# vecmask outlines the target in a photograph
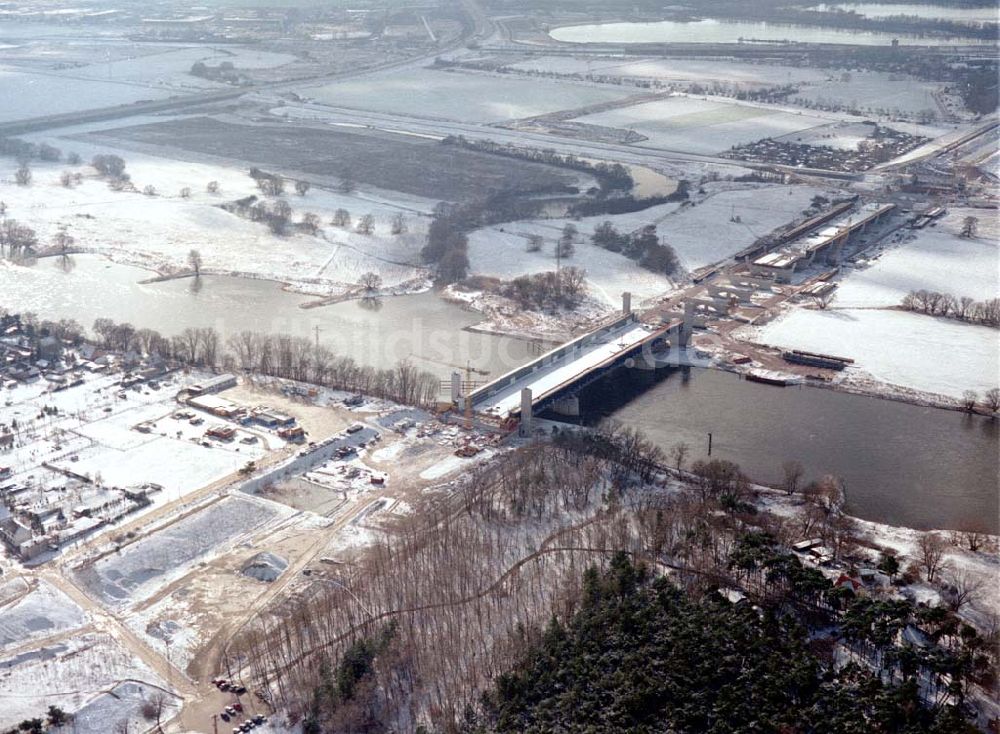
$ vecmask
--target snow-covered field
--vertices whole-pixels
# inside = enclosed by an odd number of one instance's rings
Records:
[[[634,214],[617,217],[591,217],[576,221],[569,219],[535,220],[477,230],[469,236],[469,254],[472,272],[508,280],[521,275],[556,269],[555,245],[566,223],[572,222],[581,233],[574,255],[561,261],[563,267],[578,267],[586,270],[588,286],[594,296],[611,307],[620,306],[622,292],[629,290],[640,300],[654,297],[672,289],[672,283],[667,277],[650,272],[623,255],[605,250],[590,243],[589,239],[595,227],[608,218],[621,230],[627,232],[640,227]],[[677,208],[677,204],[667,204],[646,210],[643,222],[655,222]],[[542,249],[536,252],[526,252],[527,237],[538,234],[546,240]]]
[[[836,74],[833,78],[808,84],[791,97],[790,101],[801,100],[826,105],[840,105],[865,110],[869,109],[888,113],[910,115],[926,112],[939,115],[939,108],[933,97],[933,93],[941,89],[942,85],[918,80],[902,75],[864,70],[853,70],[845,75]]]
[[[18,102],[4,105],[0,111],[0,122],[164,99],[172,96],[228,87],[228,85],[188,74],[192,65],[199,61],[213,67],[225,61],[234,64],[237,71],[278,67],[296,61],[294,56],[235,46],[218,48],[202,46],[179,47],[166,45],[151,52],[148,48],[129,51],[119,45],[90,47],[89,57],[41,46],[35,55],[20,47],[13,48],[10,61],[18,64],[4,64],[4,54],[0,51],[0,98]],[[68,63],[72,68],[57,68]],[[74,44],[64,44],[71,49]]]
[[[625,98],[637,92],[629,87],[613,88],[581,83],[569,83],[552,80],[515,78],[491,75],[442,71],[429,68],[375,73],[319,86],[304,86],[297,90],[302,98],[336,106],[478,123],[492,123],[535,116]]]
[[[109,690],[95,697],[79,710],[73,713],[73,719],[70,725],[53,730],[53,734],[106,734],[116,726],[121,727],[123,722],[128,722],[128,732],[140,732],[150,729],[152,723],[143,716],[143,705],[162,692],[159,688],[147,685],[141,682],[128,680],[120,683]],[[167,696],[161,718],[166,721],[172,718],[181,705],[180,700],[172,696]]]
[[[565,224],[572,223],[581,232],[574,255],[562,264],[584,268],[592,294],[611,307],[619,307],[621,292],[628,290],[639,300],[661,295],[674,287],[669,279],[646,270],[628,258],[592,245],[589,240],[596,226],[609,219],[620,232],[633,232],[648,224],[657,224],[659,235],[675,249],[685,269],[692,270],[720,261],[752,243],[758,237],[800,216],[820,190],[809,187],[761,186],[730,190],[715,184],[706,184],[706,195],[696,195],[693,207],[668,203],[637,212],[619,215],[602,215],[578,219],[532,220],[478,230],[470,235],[469,255],[472,273],[508,279],[524,274],[555,269],[554,247]],[[540,252],[526,252],[527,237],[533,234],[542,235],[546,242]]]
[[[637,59],[609,56],[541,56],[511,64],[510,68],[527,71],[537,71],[561,74],[588,74],[658,79],[667,82],[689,82],[708,84],[716,81],[739,84],[754,87],[803,82],[824,82],[829,76],[826,71],[813,68],[744,63],[716,60],[686,59]]]
[[[261,453],[243,446],[241,454],[216,447],[207,448],[195,443],[163,437],[157,437],[145,443],[123,451],[99,447],[80,451],[76,463],[66,460],[54,463],[86,476],[99,477],[105,486],[125,487],[144,482],[151,482],[163,486],[165,499],[173,499],[234,472]]]
[[[268,523],[285,515],[279,506],[240,496],[231,496],[223,499],[122,549],[119,553],[104,558],[75,572],[80,581],[98,598],[110,606],[120,607],[148,597],[170,579],[185,571],[194,562]]]
[[[710,195],[693,206],[686,206],[659,222],[658,232],[677,252],[685,268],[691,270],[725,259],[774,229],[802,216],[815,195],[829,193],[809,186],[761,186],[732,190],[723,190],[712,195],[713,185],[704,186]]]
[[[206,79],[189,73],[193,64],[201,62],[212,68],[226,62],[233,64],[236,71],[272,68],[295,62],[295,57],[289,54],[276,53],[232,45],[216,47],[194,46],[183,48],[168,48],[158,53],[134,55],[109,61],[102,59],[89,65],[58,72],[62,76],[73,78],[91,78],[145,86],[193,92],[208,89],[227,88],[226,84]]]
[[[82,184],[69,189],[60,184],[60,174],[68,165],[35,163],[33,184],[23,187],[13,184],[14,162],[0,162],[0,197],[7,205],[7,216],[36,229],[42,246],[50,244],[61,227],[73,237],[77,248],[109,255],[114,260],[162,271],[187,271],[189,251],[196,248],[202,255],[204,272],[229,273],[285,281],[317,294],[342,293],[355,285],[362,272],[379,272],[387,288],[420,278],[425,271],[418,265],[427,213],[434,203],[403,195],[397,202],[359,192],[351,195],[313,188],[304,196],[285,194],[296,222],[307,212],[320,216],[322,230],[316,235],[297,233],[282,237],[273,235],[267,227],[222,210],[217,205],[259,192],[243,168],[171,160],[130,152],[122,153],[133,181],[140,191],[149,185],[157,189],[156,197],[134,192],[113,192],[85,166],[76,169],[85,175]],[[335,210],[347,209],[354,224],[362,215],[371,214],[375,217],[375,234],[368,236],[329,224]],[[106,149],[73,141],[52,141],[65,150],[79,152],[85,160]],[[400,235],[390,235],[391,219],[402,213],[408,231]],[[218,181],[221,193],[211,194],[205,190],[209,181]],[[184,188],[191,189],[189,198],[179,194]]]
[[[996,298],[1000,292],[1000,254],[998,217],[991,210],[950,209],[936,227],[919,230],[900,244],[890,246],[865,267],[852,270],[840,285],[834,304],[841,307],[878,306],[897,306],[908,292],[922,289],[950,294],[958,297],[967,296],[977,300]],[[958,237],[964,217],[970,215],[979,219],[979,231],[975,238]]]
[[[109,634],[98,632],[70,638],[52,646],[0,660],[0,727],[7,728],[26,718],[43,717],[49,705],[56,705],[68,711],[76,710],[98,695],[127,679],[139,680],[160,687],[167,685],[155,673]],[[117,718],[105,722],[103,732],[111,732]]]
[[[828,124],[829,120],[819,116],[773,108],[745,105],[681,96],[675,96],[667,99],[576,117],[578,122],[615,128],[630,129],[646,136],[648,140],[640,142],[639,146],[703,154],[720,153],[734,146],[769,137],[773,138]]]
[[[74,629],[86,624],[87,616],[79,606],[60,591],[44,581],[39,581],[37,586],[28,593],[7,606],[0,607],[0,649],[21,645],[33,639]]]
[[[965,390],[972,389],[980,394],[998,385],[999,368],[996,329],[907,312],[859,309],[808,310],[799,308],[762,328],[757,341],[776,346],[831,354],[856,359],[856,365],[848,371],[849,378],[859,369],[881,382],[958,399]]]
[[[84,80],[51,73],[29,72],[3,65],[0,69],[0,99],[18,102],[0,106],[0,122],[4,122],[63,113],[77,112],[103,107],[110,107],[137,102],[164,99],[173,94],[168,88],[157,89],[129,83],[95,79]]]

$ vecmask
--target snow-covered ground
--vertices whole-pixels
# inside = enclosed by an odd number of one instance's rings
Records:
[[[881,382],[958,399],[966,389],[976,390],[980,394],[998,385],[1000,370],[997,346],[998,334],[996,329],[908,312],[864,309],[837,309],[817,310],[797,308],[779,319],[763,327],[755,340],[765,344],[831,354],[855,359],[857,364],[846,372],[850,380],[859,370]]]
[[[94,595],[110,606],[119,608],[148,597],[170,580],[185,572],[190,565],[268,523],[291,514],[275,503],[267,503],[242,496],[231,496],[221,500],[125,547],[117,554],[103,558],[92,565],[77,569],[74,573]]]
[[[226,84],[191,75],[189,71],[194,63],[201,62],[213,67],[223,62],[233,63],[237,71],[279,67],[296,61],[294,56],[237,46],[214,47],[200,46],[165,46],[154,49],[135,49],[131,53],[120,46],[92,46],[89,57],[47,48],[42,45],[34,55],[20,47],[14,48],[10,60],[19,64],[5,63],[4,55],[0,53],[0,98],[18,103],[3,105],[0,114],[1,122],[164,99],[177,95],[230,87]],[[71,68],[58,68],[71,63]]]
[[[18,103],[0,105],[0,122],[82,111],[97,108],[164,99],[173,94],[168,88],[158,89],[127,83],[94,79],[85,80],[49,73],[31,72],[3,65],[0,69],[0,98]]]
[[[128,722],[127,732],[139,732],[149,730],[155,723],[148,720],[143,714],[144,706],[157,695],[167,695],[161,715],[163,721],[170,720],[181,707],[181,701],[173,696],[164,694],[161,689],[138,681],[126,680],[90,700],[85,706],[74,712],[71,724],[52,730],[53,734],[106,734],[111,731],[115,731],[114,727],[123,727],[122,722]]]
[[[811,199],[817,195],[830,193],[808,186],[759,186],[750,188],[722,191],[697,202],[694,207],[685,207],[662,221],[657,231],[677,252],[684,266],[690,270],[720,261],[753,243],[756,239],[789,222],[803,216],[803,211],[809,208]],[[708,184],[705,189],[711,194],[713,186]]]
[[[71,630],[86,624],[87,616],[81,608],[58,589],[43,581],[39,581],[35,588],[9,605],[0,608],[0,649],[21,645],[33,639]]]
[[[0,660],[0,727],[9,728],[24,719],[44,716],[49,705],[56,705],[68,711],[78,710],[96,696],[127,679],[139,680],[160,687],[167,685],[134,654],[108,634],[97,632],[66,639],[54,645]],[[105,722],[104,732],[111,732],[116,720]]]
[[[625,256],[593,245],[589,241],[595,227],[608,218],[620,231],[631,232],[647,223],[655,223],[678,208],[678,204],[671,203],[652,208],[637,214],[612,216],[590,217],[579,220],[566,219],[534,220],[480,229],[469,235],[469,253],[471,272],[508,280],[520,275],[555,270],[555,244],[567,223],[572,223],[581,232],[573,256],[562,259],[562,267],[579,267],[586,271],[588,285],[593,295],[611,307],[620,306],[622,292],[631,291],[637,299],[642,300],[660,295],[673,288],[670,279],[647,270]],[[525,251],[530,235],[541,235],[546,242],[538,252]]]
[[[511,64],[510,68],[527,71],[537,71],[560,74],[588,74],[614,76],[652,78],[667,82],[692,82],[702,84],[710,84],[716,81],[739,84],[754,87],[803,82],[824,82],[830,75],[824,70],[807,67],[797,67],[763,64],[741,63],[721,60],[683,59],[658,59],[654,58],[636,59],[611,56],[541,56]]]
[[[222,210],[218,205],[259,192],[244,169],[213,164],[199,164],[122,151],[134,184],[140,191],[151,184],[158,195],[111,191],[86,165],[75,169],[84,175],[83,183],[70,189],[59,184],[61,171],[72,168],[63,164],[33,164],[33,184],[23,187],[13,184],[14,162],[0,161],[0,197],[7,205],[7,216],[35,229],[43,246],[49,245],[61,227],[74,238],[76,248],[108,255],[117,261],[166,272],[188,270],[188,253],[195,248],[201,253],[204,272],[239,274],[288,282],[302,290],[319,294],[342,293],[354,286],[363,272],[377,272],[387,288],[423,277],[418,255],[432,202],[404,196],[395,202],[362,193],[347,195],[314,187],[304,197],[291,193],[284,197],[293,210],[292,221],[297,223],[306,212],[320,216],[322,230],[316,236],[300,233],[275,237],[267,227]],[[341,207],[350,213],[353,225],[365,213],[375,216],[375,233],[369,236],[329,224],[335,211]],[[54,141],[59,148],[80,153],[85,161],[105,148],[72,141]],[[401,213],[408,231],[400,235],[390,235],[391,219]],[[219,182],[220,194],[210,194],[205,189],[210,180]],[[179,192],[190,189],[187,199]]]
[[[891,114],[913,115],[926,112],[936,116],[941,113],[933,96],[943,85],[918,80],[902,75],[866,70],[853,70],[847,74],[834,73],[831,78],[804,85],[797,94],[792,95],[788,101],[855,108],[861,111],[873,110]]]
[[[296,58],[289,54],[269,52],[247,47],[225,45],[216,47],[206,46],[193,46],[181,48],[165,48],[159,52],[134,55],[109,61],[103,58],[88,65],[58,72],[59,76],[71,78],[111,80],[115,82],[193,92],[208,89],[228,88],[225,83],[212,81],[189,73],[194,63],[201,62],[211,68],[226,62],[233,64],[235,71],[272,68],[295,62]]]
[[[682,96],[605,111],[576,118],[579,122],[615,128],[630,129],[647,136],[648,140],[640,142],[639,146],[704,154],[713,154],[725,151],[734,146],[770,137],[774,138],[827,124],[831,121],[821,116],[788,111],[771,107],[746,105]]]
[[[918,230],[911,236],[905,236],[900,244],[891,245],[864,266],[850,271],[839,287],[835,301],[836,307],[897,306],[908,292],[922,289],[950,294],[958,297],[967,296],[980,301],[998,297],[1000,293],[1000,228],[996,214],[992,211],[954,208],[935,227]],[[971,214],[980,221],[976,238],[959,237],[963,219]]]
[[[565,225],[571,222],[580,233],[574,254],[562,263],[585,269],[591,295],[613,308],[620,306],[622,291],[630,291],[638,301],[662,295],[674,287],[669,278],[650,272],[624,256],[592,245],[589,240],[596,226],[610,220],[620,232],[631,233],[650,223],[657,225],[659,235],[675,249],[683,267],[689,271],[723,260],[772,230],[802,215],[814,196],[825,192],[808,186],[753,186],[732,189],[733,184],[705,184],[705,194],[694,194],[694,205],[665,204],[629,214],[596,216],[577,219],[566,218],[531,220],[477,230],[469,236],[469,255],[472,273],[508,279],[521,275],[555,269],[554,247]],[[535,233],[546,240],[539,252],[526,252],[527,238]]]
[[[451,72],[426,68],[401,71],[378,72],[328,84],[300,87],[296,92],[304,99],[332,105],[373,111],[406,114],[420,117],[449,119],[480,123],[492,123],[535,116],[563,110],[576,109],[599,103],[625,98],[638,92],[630,87],[605,87],[582,83],[569,83],[544,79],[530,79],[473,73]]]

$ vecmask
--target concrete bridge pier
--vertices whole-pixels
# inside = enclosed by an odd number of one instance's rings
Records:
[[[551,405],[551,410],[557,414],[569,417],[579,417],[581,413],[580,410],[580,402],[578,396],[569,396],[556,401]]]
[[[693,332],[694,320],[695,304],[690,298],[684,302],[684,316],[679,335],[678,344],[680,348],[686,349],[688,345]]]
[[[533,398],[531,388],[522,388],[521,393],[521,398],[520,419],[518,429],[519,436],[524,437],[530,436],[532,431],[533,413]]]

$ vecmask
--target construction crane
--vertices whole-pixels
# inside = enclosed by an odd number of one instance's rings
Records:
[[[467,378],[470,372],[481,376],[488,376],[491,371],[470,367],[472,366],[468,363],[464,366],[456,364],[443,360],[436,359],[430,357],[420,356],[421,359],[467,372]]]

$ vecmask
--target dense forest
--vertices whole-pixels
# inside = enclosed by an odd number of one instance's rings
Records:
[[[933,709],[922,704],[916,678],[910,675],[897,685],[885,685],[874,675],[851,663],[835,672],[812,651],[808,631],[790,618],[743,603],[733,604],[714,593],[698,601],[620,552],[603,575],[593,566],[585,574],[581,608],[565,623],[553,618],[543,630],[525,630],[525,654],[484,698],[485,714],[467,721],[466,732],[677,732],[733,734],[740,732],[936,732],[953,734],[975,731],[952,705]]]

